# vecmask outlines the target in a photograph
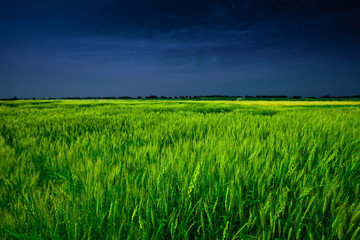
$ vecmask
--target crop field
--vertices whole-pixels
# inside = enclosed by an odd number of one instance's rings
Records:
[[[108,100],[19,100],[15,101],[0,101],[0,239],[230,239],[360,239],[360,102],[340,101],[319,102],[293,101],[226,101]]]

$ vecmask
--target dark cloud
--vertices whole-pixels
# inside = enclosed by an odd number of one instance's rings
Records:
[[[323,95],[327,94],[350,95],[360,91],[359,55],[360,29],[360,1],[305,1],[265,0],[261,1],[239,0],[178,1],[172,0],[102,0],[55,1],[39,0],[2,0],[0,4],[0,52],[0,72],[1,96],[6,97],[14,95],[30,96],[106,95],[129,95],[158,94],[166,95],[213,94],[270,94]],[[305,83],[312,83],[311,91]]]

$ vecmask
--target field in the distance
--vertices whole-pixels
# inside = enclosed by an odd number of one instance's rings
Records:
[[[36,101],[0,101],[0,239],[9,239],[348,239],[355,240],[360,238],[360,102],[286,102],[247,101],[237,102],[153,101],[121,100],[60,100]]]

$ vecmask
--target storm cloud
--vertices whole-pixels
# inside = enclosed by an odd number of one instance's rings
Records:
[[[321,96],[326,94],[335,95],[354,95],[360,93],[360,26],[360,4],[356,1],[286,1],[273,0],[263,1],[168,1],[162,0],[86,1],[4,0],[0,4],[0,97],[44,97],[89,96],[188,95],[222,94],[227,95],[284,95]]]

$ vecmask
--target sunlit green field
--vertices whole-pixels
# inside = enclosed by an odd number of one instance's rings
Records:
[[[360,102],[275,102],[255,101],[225,102],[106,100],[64,100],[36,101],[0,101],[0,239],[261,239],[360,239]]]

